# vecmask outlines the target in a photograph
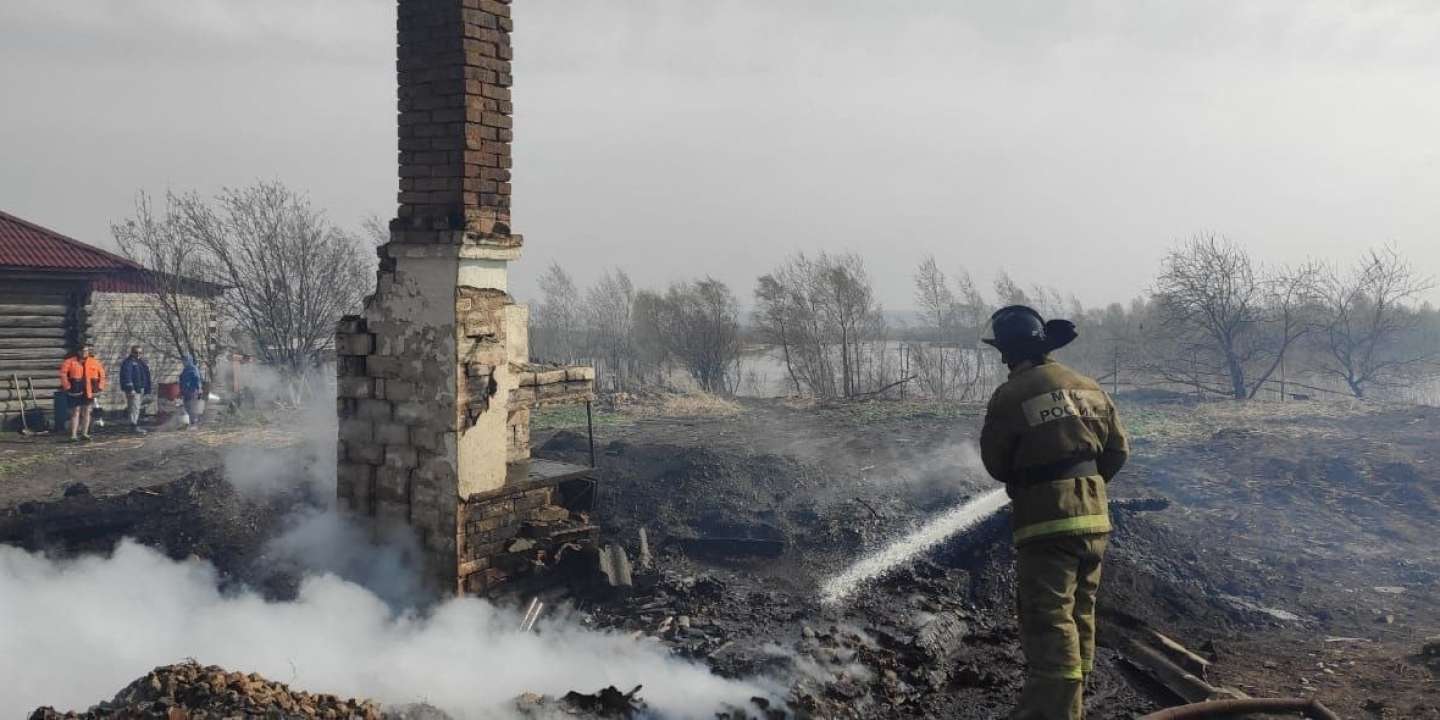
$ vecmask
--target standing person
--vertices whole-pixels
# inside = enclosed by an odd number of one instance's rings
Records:
[[[981,436],[982,460],[989,474],[1005,484],[1013,503],[1013,538],[1016,545],[1016,591],[1021,639],[1028,666],[1026,682],[1011,720],[1077,720],[1083,717],[1083,688],[1094,662],[1096,628],[1095,603],[1110,526],[1106,486],[1128,458],[1128,441],[1111,398],[1091,379],[1051,359],[1050,353],[1078,337],[1073,323],[1062,320],[1045,321],[1037,311],[1025,306],[1008,306],[997,311],[991,319],[993,337],[983,341],[998,349],[1010,372],[1008,380],[996,390],[989,403]]]
[[[82,439],[88,441],[92,439],[89,432],[96,395],[105,389],[105,371],[99,360],[92,356],[88,344],[83,344],[65,359],[60,367],[61,387],[68,397],[69,407],[68,422],[70,441],[75,442]]]
[[[125,358],[120,367],[120,380],[121,388],[126,397],[128,418],[134,432],[144,434],[145,430],[139,426],[142,405],[144,397],[152,393],[151,373],[143,356],[141,345],[133,345],[130,349],[130,354]]]
[[[179,377],[179,384],[189,422],[187,429],[193,428],[199,423],[200,417],[204,412],[203,377],[192,355],[186,355],[183,359],[183,367]]]

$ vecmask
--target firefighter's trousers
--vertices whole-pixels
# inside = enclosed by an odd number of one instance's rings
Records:
[[[1080,720],[1083,716],[1083,691],[1085,680],[1093,668],[1096,630],[1095,605],[1108,533],[1062,536],[1035,540],[1017,547],[1017,600],[1021,640],[1028,666],[1026,682],[1012,720]]]

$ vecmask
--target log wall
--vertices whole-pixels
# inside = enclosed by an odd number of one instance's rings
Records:
[[[0,273],[0,415],[7,421],[21,410],[22,403],[12,387],[11,375],[18,377],[22,396],[26,394],[26,378],[33,380],[36,397],[42,408],[49,409],[51,395],[59,386],[58,369],[65,355],[84,333],[84,283],[79,280],[46,280],[17,278]]]

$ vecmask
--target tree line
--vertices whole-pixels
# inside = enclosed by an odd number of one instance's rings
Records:
[[[964,267],[947,274],[933,257],[922,258],[913,276],[913,319],[888,321],[861,257],[852,253],[796,254],[756,279],[748,319],[728,286],[714,278],[677,283],[664,292],[637,290],[623,270],[611,270],[583,293],[559,264],[546,270],[532,325],[537,355],[560,361],[588,360],[604,366],[610,389],[669,384],[669,370],[683,369],[702,390],[733,395],[744,378],[745,357],[770,352],[783,373],[774,392],[822,398],[912,395],[947,400],[979,400],[1006,377],[998,356],[980,343],[992,311],[1009,304],[1029,304],[1048,317],[1069,317],[1080,325],[1081,338],[1061,352],[1066,361],[1115,386],[1164,388],[1206,396],[1252,399],[1268,393],[1338,392],[1360,398],[1403,390],[1440,373],[1440,314],[1422,299],[1435,285],[1392,246],[1367,250],[1349,262],[1264,266],[1238,243],[1204,234],[1177,243],[1165,256],[1148,292],[1129,303],[1090,308],[1050,287],[1023,284],[1003,271],[985,288]]]
[[[583,294],[562,266],[552,263],[540,279],[541,299],[531,310],[531,355],[537,361],[570,364],[584,361],[597,365],[597,382],[608,390],[627,391],[644,386],[670,386],[669,370],[680,368],[702,391],[733,396],[740,384],[741,328],[739,302],[725,283],[709,278],[673,283],[664,292],[636,288],[626,272],[618,269],[608,271]]]
[[[1324,387],[1305,387],[1298,378],[1331,385],[1356,398],[1407,389],[1440,372],[1440,314],[1423,299],[1435,284],[1392,246],[1366,250],[1349,262],[1331,264],[1309,261],[1293,265],[1264,266],[1238,243],[1212,235],[1199,235],[1178,243],[1165,255],[1150,291],[1130,303],[1090,309],[1041,285],[1027,290],[1001,272],[989,303],[964,270],[950,282],[931,257],[921,262],[914,279],[919,321],[908,342],[918,385],[933,397],[966,399],[1002,371],[972,350],[995,306],[1028,303],[1047,316],[1070,317],[1081,327],[1081,338],[1063,351],[1066,361],[1110,382],[1178,388],[1204,396],[1253,399],[1268,388],[1283,394],[1282,378],[1299,394],[1329,391]]]
[[[1080,339],[1063,351],[1065,361],[1117,386],[1164,386],[1212,396],[1255,398],[1284,381],[1314,380],[1359,398],[1406,389],[1440,371],[1440,314],[1423,299],[1435,284],[1393,247],[1371,248],[1346,263],[1261,264],[1240,243],[1202,234],[1177,243],[1167,252],[1148,291],[1130,302],[1093,309],[1044,285],[1025,285],[1003,271],[984,287],[963,267],[947,273],[933,257],[922,258],[915,271],[912,316],[886,315],[862,257],[853,253],[797,253],[756,278],[747,313],[731,287],[709,276],[676,282],[661,290],[637,288],[623,269],[611,269],[583,291],[563,267],[553,263],[542,275],[531,321],[531,354],[540,362],[595,364],[604,390],[673,385],[681,377],[706,392],[733,396],[747,380],[746,358],[763,354],[781,371],[773,387],[755,389],[828,399],[907,394],[949,400],[978,400],[1005,377],[997,357],[978,342],[994,309],[1009,304],[1029,304],[1048,317],[1069,317],[1081,327]],[[356,311],[373,287],[374,248],[389,238],[384,224],[371,217],[356,232],[336,225],[303,194],[274,181],[203,195],[167,193],[161,206],[140,193],[133,216],[111,226],[121,252],[152,271],[154,348],[169,356],[193,355],[212,369],[222,349],[238,349],[292,377],[302,377],[333,349],[333,325],[341,315]],[[216,306],[223,332],[217,337],[189,297],[196,279],[224,288]]]

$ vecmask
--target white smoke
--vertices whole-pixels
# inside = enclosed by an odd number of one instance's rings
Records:
[[[337,431],[333,366],[324,366],[298,379],[290,379],[263,365],[246,365],[243,374],[243,395],[259,411],[267,415],[275,430],[286,434],[283,447],[231,447],[223,457],[224,478],[243,496],[253,499],[295,489],[302,489],[308,498],[326,505],[333,504],[335,487]]]
[[[0,694],[0,715],[17,718],[42,705],[79,710],[108,697],[153,667],[191,658],[233,670],[254,671],[302,689],[376,699],[389,704],[428,702],[458,718],[495,719],[513,717],[513,697],[528,691],[562,696],[566,691],[645,685],[641,695],[662,717],[710,718],[721,704],[743,705],[750,696],[767,694],[757,687],[713,676],[706,668],[667,656],[658,646],[584,628],[564,618],[540,622],[540,633],[519,633],[519,616],[478,599],[452,599],[423,614],[395,614],[372,592],[330,574],[306,578],[295,602],[268,602],[251,592],[220,593],[214,568],[202,561],[175,562],[150,549],[125,540],[110,557],[91,556],[60,562],[5,545],[0,550],[0,657],[0,674],[7,690]]]
[[[299,509],[286,518],[287,528],[267,543],[264,549],[265,560],[272,566],[287,566],[307,575],[329,574],[364,587],[396,610],[426,605],[432,599],[424,581],[421,569],[421,548],[413,532],[398,526],[362,526],[333,509]]]
[[[285,529],[263,548],[265,567],[292,571],[303,577],[295,600],[272,603],[253,591],[221,592],[215,568],[201,560],[176,562],[131,541],[122,541],[110,556],[57,560],[0,545],[0,717],[19,717],[44,704],[79,711],[107,698],[152,668],[192,658],[232,670],[255,672],[304,690],[375,699],[388,704],[428,702],[458,718],[489,720],[514,716],[513,698],[528,691],[561,696],[572,689],[588,693],[612,684],[625,690],[643,684],[642,697],[663,717],[708,719],[721,704],[744,705],[751,696],[769,694],[760,688],[714,676],[705,667],[670,657],[662,647],[583,627],[573,619],[554,614],[541,619],[538,633],[521,633],[516,613],[470,597],[431,605],[423,589],[415,539],[404,527],[380,531],[352,523],[335,510],[336,434],[332,371],[307,378],[308,392],[262,368],[251,369],[247,384],[258,408],[279,419],[274,431],[290,433],[284,448],[232,447],[224,457],[225,478],[249,501],[298,496],[304,500],[285,520]]]

